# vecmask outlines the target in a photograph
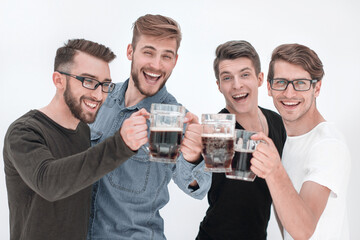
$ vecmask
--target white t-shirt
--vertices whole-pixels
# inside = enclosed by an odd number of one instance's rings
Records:
[[[282,162],[297,192],[299,192],[304,182],[309,181],[313,181],[330,189],[331,191],[327,204],[319,220],[315,231],[313,235],[310,239],[317,240],[330,240],[328,239],[344,240],[349,239],[347,216],[346,198],[350,172],[351,159],[350,154],[342,134],[337,129],[333,123],[326,122],[322,122],[309,132],[301,136],[287,137],[282,156]],[[285,239],[293,239],[288,233],[284,230]]]

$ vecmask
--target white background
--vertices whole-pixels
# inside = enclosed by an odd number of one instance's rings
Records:
[[[352,155],[352,171],[348,200],[351,239],[360,239],[360,231],[358,218],[360,214],[360,183],[356,175],[360,168],[359,158],[356,149],[359,143],[360,95],[359,61],[360,49],[360,2],[355,0],[334,1],[330,0],[305,0],[301,1],[273,0],[251,1],[229,0],[213,1],[191,0],[173,1],[169,0],[157,1],[66,0],[60,1],[42,0],[0,0],[0,96],[1,100],[0,147],[3,148],[3,138],[10,123],[29,110],[45,106],[52,98],[55,92],[51,79],[55,50],[70,38],[83,38],[99,42],[110,47],[119,57],[111,64],[112,77],[115,82],[124,81],[130,74],[130,63],[126,57],[126,47],[132,36],[131,25],[138,17],[148,13],[161,14],[172,17],[181,25],[183,37],[179,52],[178,62],[167,85],[168,90],[184,105],[191,111],[197,114],[217,112],[225,106],[223,97],[217,90],[212,66],[215,48],[220,44],[228,40],[243,39],[252,43],[259,53],[265,75],[272,50],[280,44],[297,42],[308,46],[317,52],[325,67],[325,75],[320,96],[317,100],[318,108],[326,119],[336,123],[345,135]],[[197,233],[199,224],[203,217],[208,206],[206,198],[201,201],[195,200],[182,193],[172,182],[170,187],[170,203],[160,212],[165,220],[165,233],[168,239],[194,239]],[[4,172],[0,170],[0,239],[8,239],[8,208]],[[259,91],[259,105],[275,110],[264,84]],[[268,239],[280,239],[279,231],[273,217],[269,223]],[[3,162],[1,158],[0,165],[3,170]]]

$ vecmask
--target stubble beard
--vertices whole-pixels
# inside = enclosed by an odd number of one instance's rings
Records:
[[[75,98],[72,94],[71,92],[71,88],[68,81],[67,80],[66,89],[63,95],[64,97],[65,102],[69,108],[73,116],[83,122],[87,124],[92,123],[95,121],[99,109],[97,110],[95,114],[91,115],[87,114],[84,113],[81,107],[81,102],[88,97],[82,96],[80,98],[79,103],[77,102]]]
[[[137,71],[134,68],[134,61],[132,61],[131,66],[131,76],[135,86],[138,91],[143,95],[147,97],[150,97],[155,95],[158,91],[164,87],[167,81],[171,74],[171,73],[165,78],[159,87],[156,91],[152,92],[147,91],[140,86],[139,76]],[[143,71],[139,71],[140,73]]]

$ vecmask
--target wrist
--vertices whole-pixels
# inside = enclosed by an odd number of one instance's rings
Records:
[[[203,159],[201,154],[198,154],[198,155],[191,157],[184,156],[184,159],[188,162],[195,165],[198,165]]]

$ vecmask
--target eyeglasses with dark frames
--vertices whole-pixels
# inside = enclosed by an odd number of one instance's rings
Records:
[[[309,79],[296,79],[291,81],[283,78],[276,78],[270,80],[270,85],[271,89],[278,91],[282,91],[286,90],[289,84],[292,84],[295,91],[308,91],[311,87],[312,84],[318,82],[317,78],[313,80]]]
[[[97,89],[100,85],[102,87],[102,91],[106,93],[109,93],[113,91],[115,87],[115,83],[109,82],[101,82],[97,80],[92,78],[79,76],[75,75],[60,71],[56,71],[59,72],[61,74],[72,77],[82,82],[82,86],[85,88],[93,90]]]

